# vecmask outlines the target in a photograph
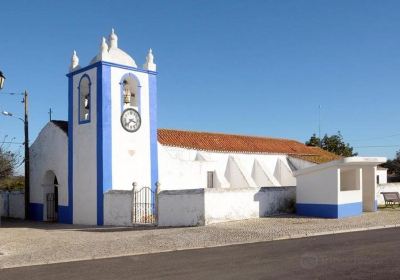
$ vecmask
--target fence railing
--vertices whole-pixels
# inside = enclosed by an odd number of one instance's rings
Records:
[[[157,225],[157,196],[158,184],[156,192],[149,187],[143,187],[137,191],[135,186],[137,185],[133,184],[132,195],[132,223],[136,225]]]

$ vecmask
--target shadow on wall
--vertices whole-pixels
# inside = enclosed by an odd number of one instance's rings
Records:
[[[259,217],[263,217],[282,214],[295,213],[295,195],[296,195],[294,186],[289,186],[287,187],[264,187],[260,188],[258,192],[254,196],[254,201],[258,201],[259,209]]]

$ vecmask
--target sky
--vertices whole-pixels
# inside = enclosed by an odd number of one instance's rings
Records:
[[[67,74],[73,49],[77,51],[81,66],[86,66],[98,52],[102,36],[108,36],[114,27],[119,39],[119,47],[131,55],[139,66],[143,65],[148,48],[153,49],[158,72],[158,127],[288,138],[304,142],[314,133],[331,134],[341,131],[345,141],[350,143],[361,156],[385,156],[391,159],[400,148],[400,116],[399,112],[400,86],[400,1],[336,0],[261,0],[133,1],[112,0],[82,1],[17,1],[2,1],[0,9],[0,69],[7,77],[4,89],[0,93],[0,108],[21,117],[24,109],[19,97],[2,93],[29,91],[30,140],[31,144],[49,119],[48,110],[52,107],[54,119],[67,119]],[[0,115],[0,139],[8,139],[18,143],[23,142],[23,126],[19,120]],[[11,144],[10,149],[19,150],[21,145]]]

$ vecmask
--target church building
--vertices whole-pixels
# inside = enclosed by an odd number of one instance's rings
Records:
[[[104,217],[113,211],[105,202],[106,193],[131,191],[133,184],[136,188],[149,187],[153,193],[169,190],[214,189],[247,189],[251,188],[296,186],[295,171],[340,158],[317,147],[310,147],[294,140],[227,134],[166,129],[157,128],[157,71],[152,50],[149,50],[143,67],[139,67],[131,56],[119,48],[118,38],[113,29],[107,40],[102,38],[99,51],[87,66],[81,66],[76,52],[74,50],[68,75],[68,121],[51,121],[43,128],[30,148],[31,170],[30,214],[32,219],[65,223],[96,225],[107,224]]]

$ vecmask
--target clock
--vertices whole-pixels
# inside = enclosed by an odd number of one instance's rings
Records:
[[[140,115],[137,110],[136,110],[132,108],[127,108],[122,112],[121,119],[121,124],[124,129],[129,132],[135,132],[140,128],[141,124],[141,119]]]

